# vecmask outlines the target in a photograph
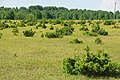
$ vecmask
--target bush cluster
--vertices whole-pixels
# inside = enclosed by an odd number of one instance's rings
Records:
[[[64,36],[56,32],[46,32],[45,36],[48,38],[62,38]]]
[[[108,35],[108,33],[105,29],[101,28],[100,27],[98,24],[97,25],[92,27],[92,32],[94,32],[98,34],[99,35],[104,35],[104,36]]]
[[[101,28],[100,27],[98,23],[92,25],[92,30],[90,32],[87,27],[83,27],[79,29],[82,30],[86,31],[84,34],[84,35],[91,36],[103,35],[106,36],[108,35],[108,33],[105,29]]]
[[[61,38],[66,35],[71,35],[73,33],[74,29],[75,28],[71,27],[66,26],[66,27],[60,29],[56,29],[56,31],[54,32],[46,32],[45,36],[49,38]]]
[[[73,33],[74,29],[73,27],[64,26],[66,27],[59,29],[56,30],[56,32],[61,34],[62,35],[71,35]]]
[[[120,64],[115,63],[111,62],[110,58],[109,58],[108,54],[107,54],[102,51],[98,51],[97,54],[90,53],[89,48],[88,46],[86,49],[87,52],[85,56],[81,58],[82,57],[76,56],[73,58],[67,58],[63,60],[63,68],[66,73],[74,75],[77,74],[82,74],[90,76],[109,76],[120,75]]]
[[[6,28],[9,28],[9,25],[5,23],[1,23],[0,26],[0,30],[2,30]]]
[[[78,30],[82,31],[89,31],[89,29],[87,27],[84,26]]]
[[[33,37],[35,33],[36,32],[32,31],[32,29],[24,31],[23,32],[24,36],[27,37]]]
[[[106,20],[104,23],[104,25],[115,25],[116,22],[111,20]]]

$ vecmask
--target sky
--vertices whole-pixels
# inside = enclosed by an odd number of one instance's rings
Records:
[[[65,7],[69,9],[86,9],[99,10],[103,10],[114,11],[115,0],[0,0],[0,6],[11,7],[24,7],[22,6],[27,7],[33,5],[50,6]],[[120,3],[119,5],[120,0],[118,0],[117,3],[117,8],[118,10]]]

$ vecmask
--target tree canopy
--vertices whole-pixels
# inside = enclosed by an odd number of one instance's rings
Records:
[[[35,5],[37,6],[29,6],[28,8],[24,7],[16,8],[18,7],[14,8],[2,7],[0,7],[0,19],[4,19],[19,20],[27,20],[31,19],[29,20],[44,19],[56,19],[71,20],[103,20],[112,19],[114,18],[114,14],[115,13],[106,11],[98,10],[89,10],[83,9],[85,10],[79,9],[68,9],[64,7],[60,7],[52,6],[43,7],[39,5]],[[116,11],[115,16],[118,19],[120,19],[120,12],[118,11]]]

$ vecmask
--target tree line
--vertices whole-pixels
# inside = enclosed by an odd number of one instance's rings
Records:
[[[115,16],[113,12],[104,11],[100,10],[89,10],[83,9],[85,10],[79,9],[68,9],[64,7],[59,7],[51,6],[43,7],[39,5],[34,5],[36,6],[29,6],[28,8],[24,7],[19,7],[21,8],[16,7],[12,8],[4,7],[5,6],[0,7],[0,19],[18,20],[35,20],[39,19],[37,20],[42,19],[54,19],[69,20],[101,20],[114,19],[114,15],[117,19],[120,19],[120,12],[118,11],[116,11]]]

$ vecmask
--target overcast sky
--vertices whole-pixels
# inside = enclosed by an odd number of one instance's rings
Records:
[[[31,5],[35,5],[50,6],[58,6],[59,7],[60,6],[65,7],[71,9],[71,8],[84,9],[88,9],[97,10],[101,9],[106,10],[112,10],[113,12],[114,8],[115,0],[0,0],[0,6],[11,7],[19,7],[23,6],[27,7]],[[117,8],[120,4],[119,3],[120,0],[118,0],[117,4]]]

